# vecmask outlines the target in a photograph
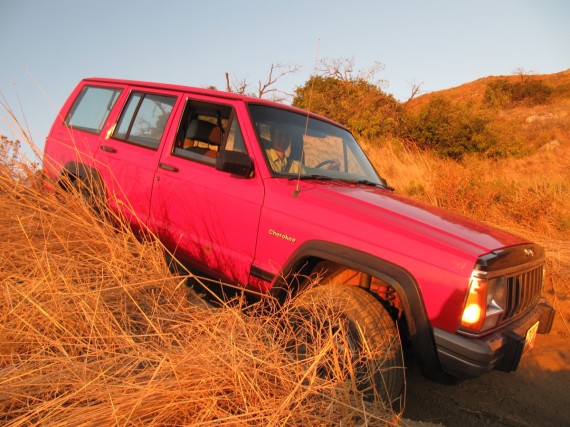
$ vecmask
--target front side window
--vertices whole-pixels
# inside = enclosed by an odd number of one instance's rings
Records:
[[[120,117],[113,134],[113,138],[129,142],[149,148],[157,149],[159,145],[167,123],[173,108],[177,97],[138,92],[134,92],[130,97]]]
[[[245,145],[239,124],[236,117],[234,116],[227,136],[227,140],[225,145],[225,149],[229,151],[247,152],[245,146]]]
[[[80,93],[69,112],[65,120],[66,126],[96,134],[100,133],[109,114],[121,92],[120,89],[92,86],[86,86]]]
[[[350,132],[329,122],[305,115],[278,108],[252,104],[249,107],[259,141],[265,154],[267,162],[273,174],[277,176],[283,175],[292,177],[328,179],[333,180],[365,181],[373,184],[384,185],[384,181],[380,178],[361,148]]]
[[[239,124],[231,106],[192,100],[188,100],[182,118],[176,143],[173,150],[173,155],[193,160],[213,166],[221,150],[240,151],[245,152],[245,146]]]

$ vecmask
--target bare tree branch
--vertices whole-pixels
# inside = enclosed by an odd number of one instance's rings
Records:
[[[421,87],[423,83],[424,82],[419,83],[412,81],[410,85],[411,91],[411,93],[409,97],[406,102],[410,101],[413,99],[422,92]]]
[[[385,69],[385,65],[379,62],[380,61],[375,61],[372,66],[366,69],[360,70],[358,74],[358,78],[372,83],[373,80],[377,79],[377,75]],[[376,84],[379,86],[384,84],[386,81],[382,79],[378,79]]]
[[[338,58],[324,58],[320,60],[317,67],[317,71],[319,75],[327,77],[331,77],[336,78],[340,80],[348,81],[352,79],[352,75],[354,68],[354,57],[350,58],[344,58],[340,57]]]
[[[275,86],[278,81],[289,74],[292,74],[300,71],[301,67],[296,65],[290,65],[279,63],[271,64],[271,66],[267,78],[265,81],[258,80],[258,88],[256,92],[253,92],[249,90],[250,85],[245,78],[239,79],[235,76],[230,83],[229,72],[225,72],[227,91],[262,98],[270,95],[270,99],[277,102],[282,102],[292,97],[292,94],[286,92],[279,89]]]
[[[225,71],[226,85],[226,91],[245,95],[250,94],[246,91],[249,85],[245,78],[240,79],[234,76],[230,83],[229,73]]]
[[[272,94],[271,99],[275,101],[282,101],[291,95],[278,89],[274,86],[278,81],[287,75],[296,73],[301,69],[299,66],[276,63],[271,65],[268,77],[264,83],[258,80],[258,97],[263,98],[267,94]]]
[[[530,70],[526,70],[522,67],[518,67],[514,69],[513,73],[519,76],[520,76],[522,82],[524,82],[525,78],[529,75],[534,73]]]
[[[359,70],[356,76],[354,74],[355,61],[354,57],[348,58],[338,57],[340,58],[324,58],[320,60],[317,70],[318,74],[325,77],[332,77],[344,81],[363,80],[381,87],[385,85],[386,81],[382,79],[378,79],[377,75],[384,70],[385,66],[376,60],[371,67],[365,69]]]
[[[227,72],[225,72],[226,86],[226,91],[228,92],[232,92],[232,89],[229,78],[229,73]]]

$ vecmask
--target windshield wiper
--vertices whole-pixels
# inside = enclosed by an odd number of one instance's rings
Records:
[[[383,180],[380,182],[375,182],[365,179],[355,180],[345,179],[344,182],[347,182],[358,185],[363,185],[375,187],[381,187],[392,191],[396,190],[394,188],[390,186]]]
[[[358,185],[364,185],[376,187],[381,184],[364,179],[360,179],[362,180],[354,180],[354,183]]]
[[[310,175],[302,175],[299,177],[291,177],[287,179],[292,180],[308,180],[329,181],[340,182],[352,184],[357,185],[364,185],[374,187],[381,187],[392,191],[395,189],[384,182],[376,182],[365,179],[350,179],[317,174],[312,174]]]
[[[290,177],[289,180],[315,180],[328,181],[332,181],[333,179],[332,177],[324,175],[317,174],[314,174],[310,175],[303,175],[295,177]]]
[[[335,180],[342,182],[357,185],[364,185],[376,187],[382,184],[365,179],[356,179],[342,178],[338,178]]]

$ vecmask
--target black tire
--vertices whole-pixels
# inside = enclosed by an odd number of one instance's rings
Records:
[[[345,383],[349,383],[365,400],[380,401],[399,413],[403,408],[403,395],[405,374],[399,334],[395,323],[379,300],[367,290],[354,286],[331,284],[312,288],[298,295],[292,302],[291,325],[294,329],[295,339],[291,348],[300,360],[314,361],[316,357],[320,357],[318,373],[321,378],[330,378],[335,376]],[[323,357],[323,346],[327,346],[327,354]],[[331,345],[331,332],[334,337]]]
[[[65,190],[81,199],[98,218],[102,219],[106,219],[106,208],[104,199],[98,186],[93,183],[89,179],[70,176],[62,180],[60,186]]]

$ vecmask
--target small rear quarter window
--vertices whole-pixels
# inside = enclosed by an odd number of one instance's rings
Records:
[[[65,120],[65,124],[70,127],[92,133],[98,134],[100,133],[109,114],[121,92],[119,89],[93,86],[85,86],[73,104]]]

